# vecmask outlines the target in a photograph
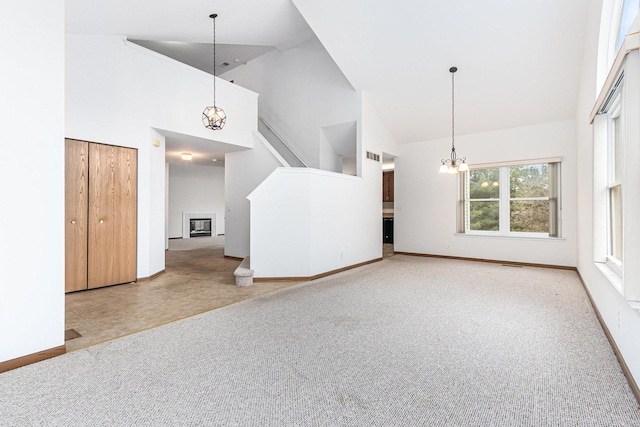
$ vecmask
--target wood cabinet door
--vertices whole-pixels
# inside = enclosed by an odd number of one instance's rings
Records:
[[[394,202],[394,171],[388,171],[383,173],[383,202]]]
[[[89,147],[89,192],[90,196],[88,208],[88,288],[92,288],[136,281],[136,246],[137,232],[136,228],[137,214],[137,153],[135,149],[92,143]]]
[[[65,144],[65,292],[87,289],[87,246],[88,232],[87,228],[88,194],[88,142],[66,139]]]

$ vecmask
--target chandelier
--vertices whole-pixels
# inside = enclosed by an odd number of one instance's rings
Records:
[[[205,127],[212,130],[219,130],[223,128],[226,122],[226,115],[223,109],[216,106],[216,40],[215,36],[216,32],[215,19],[218,15],[212,13],[209,17],[213,19],[213,72],[214,76],[213,91],[213,106],[206,107],[202,114],[202,120]]]
[[[466,157],[458,158],[455,149],[455,103],[454,80],[454,74],[457,70],[457,67],[451,67],[449,70],[451,74],[452,82],[452,121],[452,144],[450,158],[448,159],[442,159],[439,173],[445,173],[454,174],[460,172],[464,172],[468,170],[468,166],[466,162]]]

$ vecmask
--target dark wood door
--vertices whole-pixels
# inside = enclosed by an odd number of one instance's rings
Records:
[[[136,277],[137,205],[137,153],[135,149],[92,143],[89,147],[89,193],[88,218],[88,288],[92,288],[135,281]]]
[[[383,173],[383,202],[394,202],[394,171],[388,171]]]
[[[88,142],[66,139],[65,144],[65,292],[87,289],[87,243],[88,235],[87,224],[88,202]]]

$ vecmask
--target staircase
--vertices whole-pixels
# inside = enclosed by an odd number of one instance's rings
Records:
[[[267,141],[280,155],[285,161],[289,167],[309,167],[301,158],[273,129],[270,125],[265,122],[263,118],[258,118],[258,131]]]

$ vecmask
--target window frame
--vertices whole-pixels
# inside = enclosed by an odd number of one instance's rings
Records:
[[[640,263],[634,262],[640,252],[640,222],[635,219],[640,217],[640,199],[636,196],[640,191],[640,169],[636,167],[640,160],[640,110],[640,36],[640,11],[634,19],[629,33],[625,36],[619,49],[615,48],[614,38],[623,31],[620,24],[624,0],[612,0],[603,10],[598,55],[598,73],[596,81],[597,98],[591,111],[589,118],[593,133],[592,159],[593,189],[593,219],[592,224],[594,265],[611,284],[633,308],[640,310]],[[622,154],[620,208],[617,218],[621,221],[621,251],[622,262],[617,264],[608,255],[610,251],[610,220],[611,214],[609,190],[611,186],[609,161],[610,131],[609,114],[618,96],[621,107],[621,130]]]
[[[624,208],[622,204],[623,195],[624,167],[624,154],[618,159],[617,150],[624,151],[625,141],[623,135],[624,123],[621,98],[622,89],[624,85],[624,79],[621,83],[607,112],[607,151],[606,192],[606,259],[605,264],[614,271],[617,275],[622,276],[624,249]],[[613,189],[620,189],[619,201],[619,205],[621,219],[619,225],[620,257],[614,256],[613,251],[614,241],[613,230],[612,197]],[[616,162],[617,160],[621,160],[617,166]]]
[[[562,238],[560,225],[562,216],[561,201],[561,165],[562,159],[559,157],[483,164],[469,164],[469,171],[461,175],[460,195],[459,214],[461,219],[458,223],[458,233],[473,236],[489,236],[515,238],[522,238],[553,239]],[[499,205],[499,227],[498,231],[484,230],[470,230],[470,201],[482,201],[470,198],[469,173],[474,170],[486,169],[499,168],[500,195],[498,199]],[[510,167],[542,165],[548,164],[550,184],[548,197],[511,198],[510,189]],[[548,200],[550,212],[548,232],[510,231],[511,200]],[[553,222],[551,218],[552,209],[555,213]]]

